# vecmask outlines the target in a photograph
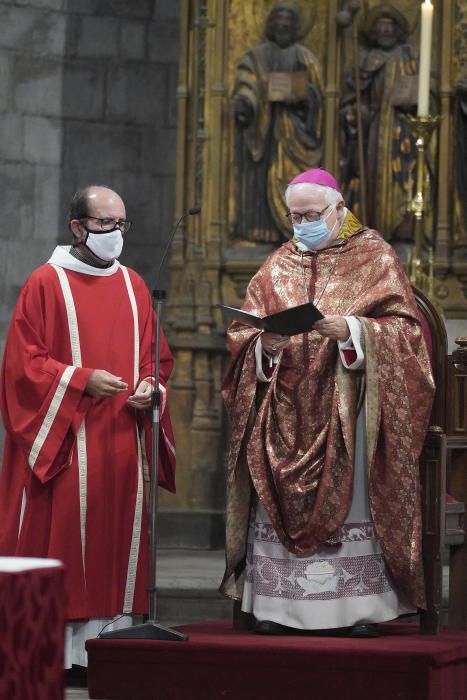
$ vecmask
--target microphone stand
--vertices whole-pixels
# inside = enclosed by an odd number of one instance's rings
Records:
[[[158,479],[159,457],[161,391],[159,387],[160,371],[160,337],[162,308],[166,298],[166,291],[161,289],[152,289],[152,300],[156,321],[155,346],[154,350],[155,358],[155,366],[154,387],[152,395],[152,467],[149,509],[149,609],[149,618],[142,624],[102,633],[98,637],[106,639],[146,639],[170,641],[184,641],[188,639],[188,635],[160,624],[156,622],[157,581],[157,524],[158,502]],[[181,223],[187,216],[200,213],[200,207],[192,207],[179,218],[167,243],[157,271],[158,277],[176,232]]]

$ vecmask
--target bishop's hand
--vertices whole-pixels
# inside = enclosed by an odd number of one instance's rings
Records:
[[[350,333],[349,327],[345,318],[339,316],[329,315],[318,321],[313,325],[313,330],[315,330],[323,336],[335,340],[345,341],[348,340]]]
[[[268,354],[273,356],[280,352],[287,346],[290,341],[290,337],[274,333],[266,332],[261,334],[261,341],[263,350]]]

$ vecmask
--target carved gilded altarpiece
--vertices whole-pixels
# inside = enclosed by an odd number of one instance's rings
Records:
[[[228,357],[225,339],[225,325],[219,305],[223,303],[239,307],[247,283],[271,249],[271,244],[243,240],[236,229],[235,212],[236,159],[235,153],[233,93],[237,64],[246,51],[261,41],[267,16],[275,3],[267,0],[181,0],[180,72],[178,94],[178,132],[176,218],[196,203],[202,207],[200,216],[188,216],[176,235],[172,251],[170,295],[164,324],[177,361],[172,385],[172,408],[177,441],[178,493],[175,499],[162,496],[162,505],[186,511],[217,513],[223,509],[226,432],[220,394],[221,380]],[[437,82],[439,112],[442,117],[438,135],[439,155],[436,165],[437,203],[434,225],[434,294],[451,317],[467,317],[467,305],[462,286],[467,290],[466,263],[453,261],[454,242],[465,236],[465,225],[454,220],[453,147],[453,89],[459,74],[465,78],[466,59],[455,54],[466,51],[466,31],[467,0],[435,0],[435,20],[433,30],[433,66],[439,66]],[[338,173],[338,115],[341,77],[344,71],[354,60],[350,30],[337,27],[335,17],[345,4],[339,0],[300,1],[294,3],[302,11],[303,29],[300,43],[312,51],[322,65],[323,95],[322,165]],[[399,0],[391,3],[405,15],[411,28],[410,43],[419,44],[418,1]],[[361,16],[378,2],[362,2]]]

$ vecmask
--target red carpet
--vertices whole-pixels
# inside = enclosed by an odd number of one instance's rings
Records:
[[[467,633],[446,631],[437,637],[421,635],[416,624],[389,623],[381,626],[384,635],[375,639],[353,639],[333,637],[301,636],[264,637],[248,632],[235,632],[229,620],[188,625],[180,628],[190,635],[187,642],[170,642],[131,640],[89,640],[86,644],[89,659],[88,678],[90,697],[113,700],[335,700],[467,700]]]

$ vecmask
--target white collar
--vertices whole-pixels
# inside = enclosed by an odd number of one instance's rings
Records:
[[[301,241],[297,240],[293,242],[297,249],[301,252],[311,252],[316,253],[321,252],[330,248],[340,246],[347,241],[340,239],[336,239],[335,241],[325,248],[319,249],[313,249],[308,247]]]
[[[82,262],[70,254],[70,246],[57,246],[53,252],[50,258],[47,262],[52,265],[56,265],[65,269],[89,275],[106,277],[115,274],[120,267],[120,263],[116,259],[110,267],[102,268],[94,267]]]

